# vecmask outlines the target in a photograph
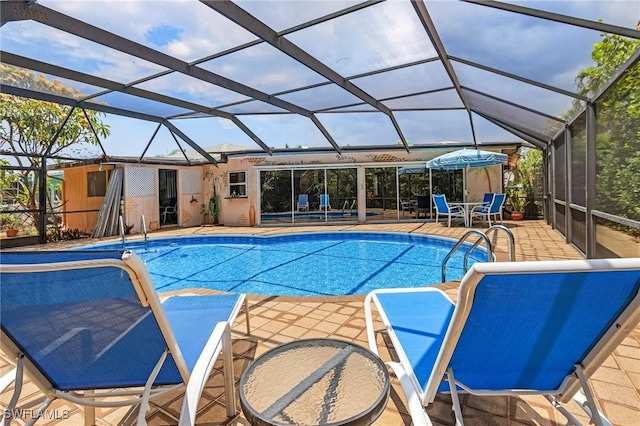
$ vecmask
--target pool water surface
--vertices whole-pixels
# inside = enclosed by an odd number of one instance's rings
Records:
[[[314,296],[365,294],[374,289],[396,287],[414,287],[434,285],[441,282],[441,268],[443,259],[455,244],[455,240],[430,236],[394,233],[331,232],[327,233],[301,233],[272,236],[228,236],[184,237],[165,239],[150,239],[146,248],[138,242],[126,244],[126,248],[135,251],[145,262],[156,288],[160,292],[194,288],[204,288],[235,292],[265,295]],[[465,245],[452,257],[447,266],[447,280],[462,278]],[[486,249],[476,248],[469,258],[469,265],[487,259]],[[122,248],[119,244],[94,246],[94,248]]]

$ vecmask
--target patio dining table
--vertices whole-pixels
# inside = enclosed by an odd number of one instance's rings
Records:
[[[483,205],[483,201],[467,202],[461,202],[456,201],[449,203],[450,207],[457,206],[455,205],[462,207],[464,212],[464,223],[465,227],[470,227],[471,221],[471,213],[474,207],[478,206]]]

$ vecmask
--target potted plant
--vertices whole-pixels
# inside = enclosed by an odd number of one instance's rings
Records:
[[[215,225],[217,225],[219,221],[220,207],[220,197],[214,193],[210,198],[207,203],[201,205],[201,212],[205,217],[204,223],[208,222],[206,218],[208,215],[211,219],[211,222]]]
[[[516,187],[509,190],[507,195],[508,203],[511,207],[510,216],[512,220],[522,220],[524,216],[524,212],[526,207],[530,202],[526,196],[523,192],[520,187]]]
[[[22,223],[21,219],[17,213],[15,214],[5,213],[0,216],[0,224],[5,231],[6,236],[11,238],[16,237],[19,231],[19,227],[23,224]]]
[[[219,224],[219,220],[221,208],[221,198],[217,194],[216,185],[218,178],[214,174],[212,170],[208,170],[205,174],[203,179],[212,182],[212,194],[207,203],[201,204],[201,212],[204,216],[204,224],[207,224],[207,216],[209,216],[212,224],[217,225]]]

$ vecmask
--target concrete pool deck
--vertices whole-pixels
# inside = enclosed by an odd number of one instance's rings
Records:
[[[251,327],[251,335],[247,335],[244,315],[239,316],[233,328],[234,367],[236,383],[244,370],[253,359],[267,350],[280,344],[302,338],[331,337],[351,341],[367,347],[362,302],[365,296],[309,297],[272,297],[248,295]],[[634,330],[595,373],[590,382],[600,409],[617,426],[640,424],[640,325]],[[465,423],[469,425],[554,425],[565,424],[566,420],[541,396],[506,397],[480,397],[465,395],[462,399]],[[457,239],[469,229],[460,227],[447,228],[444,224],[424,223],[382,224],[290,227],[285,228],[267,227],[252,228],[204,227],[166,230],[151,234],[150,238],[162,236],[218,234],[248,234],[267,235],[295,232],[345,231],[404,232],[437,235]],[[513,233],[516,243],[516,260],[545,260],[582,259],[581,255],[543,221],[504,222]],[[242,413],[233,418],[226,418],[221,373],[216,367],[211,375],[198,408],[197,424],[218,425],[248,425]],[[152,403],[146,417],[149,425],[177,424],[184,392],[173,392]],[[392,390],[388,405],[383,414],[373,425],[379,426],[409,425],[410,421],[405,400],[396,379],[392,378]],[[135,424],[137,408],[123,407],[116,409],[96,409],[96,425]],[[55,420],[39,419],[37,425],[51,424],[68,425],[83,424],[83,411],[77,405],[58,400],[53,402],[49,409],[68,413],[68,418]],[[440,395],[429,408],[429,413],[435,425],[454,425],[449,396]],[[44,398],[35,386],[26,380],[17,408],[28,410],[37,408]],[[87,239],[34,247],[40,249],[52,249],[87,244]],[[506,238],[498,233],[497,244],[500,259],[506,255]],[[11,368],[10,359],[0,352],[0,376]],[[567,408],[587,425],[588,420],[576,404],[570,403]],[[6,406],[14,391],[12,385],[0,395],[0,405]],[[455,300],[458,283],[439,284]],[[378,341],[383,359],[388,360],[390,355],[385,346],[384,335],[379,334]],[[23,418],[11,424],[23,424],[29,419]],[[189,290],[206,293],[205,290]]]

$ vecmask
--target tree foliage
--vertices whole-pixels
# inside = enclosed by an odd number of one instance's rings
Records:
[[[78,108],[74,109],[63,128],[62,125],[72,107],[0,93],[0,150],[13,154],[16,166],[40,168],[43,154],[55,155],[75,144],[86,143],[93,145],[98,145],[98,137],[103,138],[110,134],[109,126],[103,123],[100,118],[103,114],[95,111],[84,111]],[[41,75],[37,75],[30,71],[6,65],[0,63],[0,78],[7,84],[40,92],[58,94],[78,99],[84,96],[81,92],[65,86],[59,80],[52,81]],[[39,181],[39,174],[27,171],[17,171],[3,177],[4,181],[16,182],[22,189],[20,196],[15,199],[23,209],[37,210],[37,197]],[[37,214],[32,214],[33,219],[37,221]],[[58,138],[54,140],[56,133],[60,132]],[[0,190],[7,189],[4,185]]]
[[[613,86],[606,91],[597,101],[596,107],[597,127],[596,145],[597,209],[610,213],[640,221],[640,89],[640,67],[636,64]],[[614,75],[617,71],[640,47],[640,40],[634,40],[615,35],[604,35],[602,41],[594,45],[592,55],[595,65],[580,72],[577,78],[578,89],[580,93],[592,95],[598,92]]]

